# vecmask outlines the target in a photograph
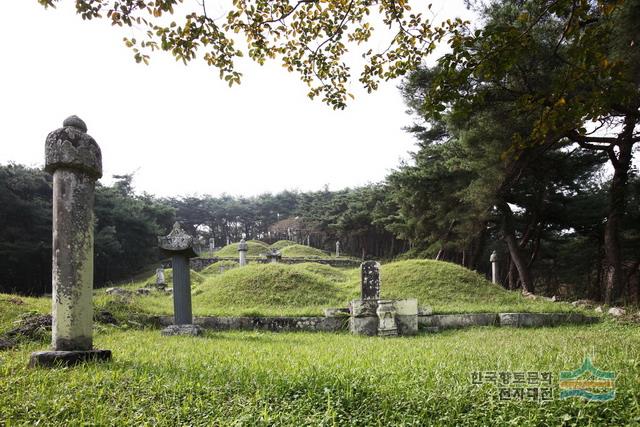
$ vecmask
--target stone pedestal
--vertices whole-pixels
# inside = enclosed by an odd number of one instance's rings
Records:
[[[161,331],[161,335],[166,336],[186,335],[189,336],[197,336],[202,335],[204,330],[201,326],[193,324],[174,324],[176,325],[171,325],[165,328]]]
[[[396,323],[399,335],[414,335],[418,333],[418,308],[416,299],[406,299],[402,300],[397,300],[392,303],[396,311],[395,316]]]
[[[102,162],[100,149],[94,139],[86,133],[87,128],[84,122],[76,116],[71,116],[64,121],[62,128],[52,132],[47,136],[45,151],[45,170],[53,174],[53,231],[52,254],[52,352],[33,352],[29,366],[52,366],[56,364],[68,365],[95,358],[97,353],[105,360],[111,357],[111,351],[94,350],[92,342],[93,310],[92,300],[93,282],[93,261],[94,201],[95,181],[102,176]]]
[[[280,251],[273,249],[268,252],[267,251],[266,257],[269,263],[277,263],[281,260],[282,256]]]
[[[398,329],[396,325],[396,310],[394,306],[394,301],[390,300],[378,300],[378,306],[376,312],[378,319],[378,336],[398,336]]]
[[[351,333],[359,335],[375,336],[378,332],[378,326],[379,322],[377,312],[377,300],[355,300],[350,302],[350,308],[351,314],[349,326]]]
[[[177,221],[168,237],[158,237],[159,245],[163,253],[172,257],[173,292],[174,310],[174,323],[177,325],[189,325],[193,323],[191,299],[190,269],[189,262],[190,258],[197,256],[192,248],[193,239],[183,230]]]

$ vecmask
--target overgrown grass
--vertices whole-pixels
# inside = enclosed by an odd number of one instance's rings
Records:
[[[270,245],[271,248],[275,249],[280,250],[288,246],[294,245],[298,244],[296,242],[289,240],[280,240]]]
[[[107,327],[95,337],[96,348],[112,349],[114,356],[113,362],[80,366],[70,369],[26,369],[29,352],[43,348],[40,344],[23,345],[16,350],[0,353],[0,425],[159,425],[164,426],[187,425],[338,425],[537,426],[560,425],[622,426],[640,424],[640,359],[640,333],[638,328],[605,323],[593,326],[528,329],[480,328],[398,339],[370,338],[338,334],[233,332],[229,333],[208,333],[203,338],[161,337],[158,331],[123,331]],[[472,385],[472,371],[539,371],[553,373],[554,399],[547,402],[527,401],[501,401],[494,385]],[[616,399],[606,403],[558,399],[558,371],[579,368],[585,355],[592,355],[596,367],[616,372]]]
[[[247,256],[258,256],[265,253],[269,251],[269,246],[262,242],[250,240],[246,242],[248,247]],[[220,257],[238,257],[238,243],[234,243],[227,245],[216,252],[215,251],[215,256]]]
[[[51,299],[43,297],[36,298],[30,297],[26,297],[0,293],[0,334],[14,328],[16,321],[22,316],[29,313],[33,313],[44,314],[51,313]]]
[[[360,273],[358,268],[340,269],[312,262],[293,265],[279,264],[251,264],[243,268],[229,269],[222,273],[218,272],[220,263],[214,264],[200,274],[192,274],[192,297],[194,314],[200,316],[224,316],[251,315],[276,316],[303,316],[322,315],[324,307],[346,307],[351,300],[359,298],[360,290]],[[381,296],[385,298],[417,298],[420,306],[431,306],[435,313],[470,312],[554,312],[581,311],[566,303],[554,303],[543,300],[533,301],[525,298],[518,292],[508,291],[489,282],[478,274],[451,263],[427,260],[413,260],[390,263],[382,266],[381,274],[382,286]],[[173,310],[172,295],[153,291],[149,296],[133,296],[145,313],[170,315]],[[142,287],[146,283],[137,283],[126,288]],[[170,286],[170,274],[166,272],[167,282]],[[224,265],[236,263],[223,261]]]
[[[220,269],[223,266],[225,270],[239,267],[239,263],[237,261],[225,260],[221,260],[223,261],[218,261],[207,266],[207,267],[200,271],[200,274],[204,276],[215,275],[221,274]]]
[[[284,247],[281,251],[282,257],[296,257],[319,258],[329,258],[329,255],[323,251],[319,249],[304,245],[295,244]]]

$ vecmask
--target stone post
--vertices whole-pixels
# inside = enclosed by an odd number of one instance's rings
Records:
[[[50,133],[47,137],[45,148],[45,170],[53,175],[53,230],[52,253],[52,351],[36,352],[31,355],[29,366],[43,366],[70,365],[89,360],[109,360],[112,355],[110,350],[94,350],[92,339],[93,316],[92,293],[93,289],[94,201],[95,181],[102,176],[102,162],[100,148],[92,137],[87,134],[86,124],[76,116],[72,116],[63,121],[63,127]]]
[[[361,299],[366,300],[378,300],[380,297],[380,264],[375,261],[366,261],[361,264]]]
[[[159,268],[157,269],[156,270],[156,288],[159,289],[164,289],[166,286],[164,273],[164,269],[163,268]]]
[[[181,227],[180,223],[176,222],[170,234],[165,237],[158,237],[159,245],[163,253],[172,257],[173,292],[174,310],[174,324],[166,328],[162,331],[162,335],[175,335],[180,334],[197,335],[201,333],[200,327],[193,325],[189,258],[195,257],[196,255],[192,248],[193,238],[186,233]]]
[[[209,251],[213,253],[215,249],[215,238],[211,237],[209,240]]]
[[[336,250],[335,254],[336,258],[340,256],[340,242],[338,241],[336,241]]]
[[[361,264],[361,299],[352,301],[350,305],[351,316],[350,321],[350,329],[352,333],[363,335],[376,335],[378,331],[379,320],[377,312],[379,296],[380,296],[380,278],[379,273],[380,263],[373,261],[368,261]]]
[[[494,250],[490,256],[490,261],[492,265],[492,283],[496,284],[497,282],[498,284],[498,259],[497,252]]]
[[[397,326],[397,331],[399,335],[413,335],[418,333],[418,307],[416,299],[404,299],[402,300],[397,300],[393,302],[393,307],[396,309],[395,318]]]
[[[240,267],[246,266],[247,262],[246,257],[248,249],[248,245],[244,237],[243,237],[239,243],[238,245],[239,259],[239,263]]]

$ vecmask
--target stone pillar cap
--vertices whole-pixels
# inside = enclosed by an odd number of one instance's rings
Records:
[[[238,251],[248,251],[248,245],[244,238],[239,242],[238,247]]]
[[[63,127],[52,132],[47,136],[45,146],[45,170],[51,174],[56,170],[62,168],[72,169],[84,172],[96,180],[102,177],[102,162],[101,151],[98,145],[92,137],[86,133],[87,129],[86,123],[76,116],[71,116],[63,121]]]
[[[176,222],[173,227],[172,231],[166,236],[158,236],[158,242],[161,250],[169,254],[183,253],[188,257],[193,257],[197,256],[192,248],[193,238],[183,230],[180,223]]]
[[[490,262],[497,262],[497,257],[498,259],[497,252],[494,250],[490,256]]]

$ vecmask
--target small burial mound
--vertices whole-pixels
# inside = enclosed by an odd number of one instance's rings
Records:
[[[192,285],[199,285],[205,281],[205,277],[201,274],[192,269],[190,271],[190,280]],[[170,268],[166,268],[162,271],[164,271],[165,284],[170,287],[172,286],[172,274],[173,270]],[[144,286],[152,287],[156,285],[156,275],[155,273],[148,278],[148,279],[144,281]]]
[[[317,258],[327,258],[330,256],[323,251],[319,249],[304,245],[295,244],[288,246],[284,247],[281,251],[282,257],[294,257]]]
[[[266,244],[261,242],[255,241],[247,241],[248,250],[247,252],[247,256],[259,256],[268,252],[269,248]],[[232,243],[222,248],[214,253],[215,256],[220,257],[238,257],[238,243]]]
[[[210,275],[220,274],[221,267],[227,270],[234,268],[239,267],[239,263],[235,261],[227,260],[221,260],[223,261],[218,261],[209,265],[205,268],[200,271],[200,274],[205,276]]]
[[[289,240],[280,240],[269,246],[273,249],[280,250],[288,246],[296,245],[297,243],[293,241]]]
[[[500,286],[492,283],[479,274],[453,263],[431,260],[407,260],[387,264],[382,266],[381,275],[381,297],[393,299],[398,298],[417,298],[420,306],[432,306],[436,312],[442,313],[453,312],[484,312],[517,311],[525,312],[538,311],[567,311],[567,305],[538,300],[533,301],[523,297],[520,292],[506,290]]]
[[[253,264],[245,267],[230,270],[221,275],[211,277],[202,288],[202,292],[194,297],[194,305],[214,301],[219,307],[269,307],[276,308],[322,306],[330,306],[345,298],[340,298],[341,291],[334,281],[301,267],[281,264]]]

